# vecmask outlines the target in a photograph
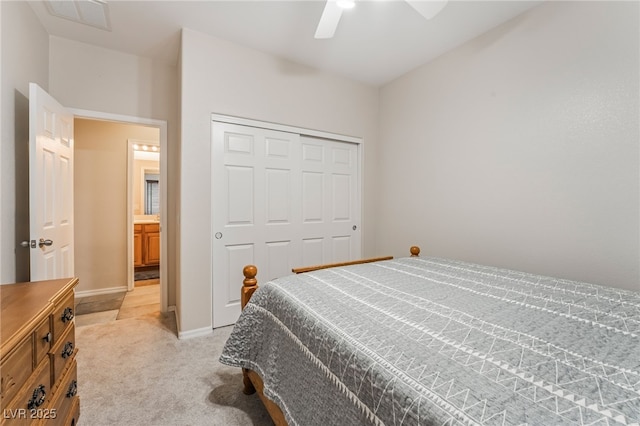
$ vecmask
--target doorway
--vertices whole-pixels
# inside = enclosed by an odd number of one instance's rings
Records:
[[[128,139],[127,192],[127,211],[133,211],[133,258],[134,276],[133,281],[128,281],[128,290],[132,291],[136,287],[158,284],[160,275],[160,231],[159,227],[160,215],[160,152],[159,141],[154,138],[149,140]]]
[[[91,166],[90,172],[85,171],[82,179],[76,175],[76,191],[82,194],[75,203],[77,232],[76,259],[76,273],[85,283],[82,291],[77,293],[78,297],[115,293],[134,289],[134,212],[132,206],[132,193],[129,189],[130,167],[129,145],[131,140],[155,141],[159,151],[159,163],[155,170],[157,177],[156,198],[159,194],[159,201],[154,210],[159,263],[159,273],[160,311],[168,311],[167,244],[166,232],[160,232],[166,222],[167,201],[165,181],[167,172],[166,161],[167,134],[165,121],[84,111],[74,111],[76,124],[93,127],[89,136],[98,146],[100,159]],[[89,165],[82,162],[83,156],[91,155],[96,159],[96,152],[84,152],[76,139],[76,156],[79,169]],[[98,137],[106,128],[117,129],[118,136],[106,141]]]

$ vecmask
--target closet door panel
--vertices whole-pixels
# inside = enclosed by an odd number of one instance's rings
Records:
[[[213,247],[212,272],[214,328],[235,323],[240,313],[239,297],[242,280],[242,269],[247,263],[258,266],[258,280],[262,283],[291,273],[292,268],[307,265],[352,260],[360,257],[358,162],[358,144],[302,136],[298,134],[213,121],[212,126],[212,243]]]

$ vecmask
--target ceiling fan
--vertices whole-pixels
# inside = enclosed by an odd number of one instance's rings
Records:
[[[333,37],[342,14],[343,10],[355,7],[355,0],[327,0],[315,34],[315,39],[325,39]],[[437,15],[446,5],[449,0],[404,0],[426,19],[431,19]]]

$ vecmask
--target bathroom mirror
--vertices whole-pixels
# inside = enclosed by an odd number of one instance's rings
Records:
[[[160,211],[160,176],[159,171],[160,167],[159,158],[159,147],[150,143],[139,143],[134,145],[132,175],[133,211],[134,217],[146,216],[157,217]]]

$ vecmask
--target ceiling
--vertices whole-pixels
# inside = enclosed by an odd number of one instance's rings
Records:
[[[147,57],[170,64],[177,64],[181,28],[188,28],[316,68],[336,73],[372,85],[382,85],[539,4],[542,0],[529,1],[525,0],[450,0],[446,7],[432,20],[426,20],[403,0],[358,0],[354,8],[344,12],[334,37],[326,40],[316,40],[313,35],[324,8],[324,1],[303,0],[293,1],[177,1],[155,0],[135,1],[111,0],[107,2],[111,32],[51,15],[42,0],[34,0],[30,5],[49,34],[131,54]]]

